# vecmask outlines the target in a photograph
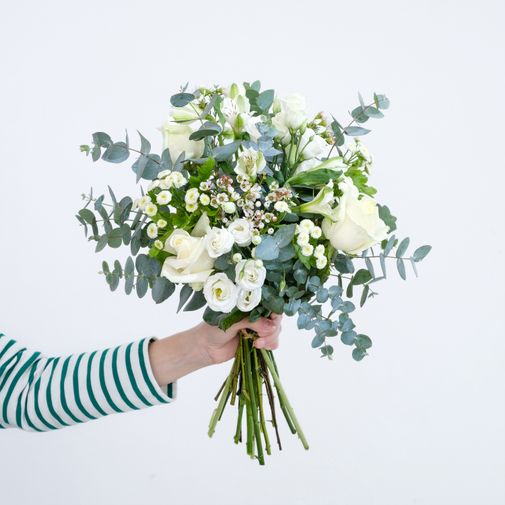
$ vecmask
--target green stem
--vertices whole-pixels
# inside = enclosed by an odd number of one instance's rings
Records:
[[[238,409],[238,413],[236,431],[234,436],[234,440],[235,444],[237,444],[241,441],[242,431],[242,420],[243,416],[244,404],[243,400],[239,397]]]
[[[272,376],[282,405],[283,404],[291,419],[298,435],[304,448],[308,450],[309,446],[304,434],[299,423],[292,407],[288,399],[281,382],[277,373],[276,368],[270,357],[269,353],[265,349],[261,349],[260,351]]]
[[[261,377],[259,371],[259,364],[257,350],[253,347],[252,349],[254,361],[254,372],[256,379],[257,393],[259,410],[260,418],[261,430],[263,433],[265,441],[265,449],[267,454],[271,456],[271,448],[267,428],[264,414],[262,394],[262,382]]]

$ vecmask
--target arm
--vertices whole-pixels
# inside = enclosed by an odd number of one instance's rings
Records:
[[[99,418],[110,414],[123,412],[171,402],[175,397],[175,381],[181,377],[204,366],[224,361],[233,355],[237,343],[236,332],[248,323],[239,323],[225,333],[203,323],[192,329],[161,340],[146,339],[114,348],[58,358],[46,357],[37,352],[30,351],[15,342],[0,334],[0,428],[16,427],[29,431],[48,431]],[[260,322],[254,323],[258,328],[264,323],[266,341],[275,345],[273,328],[280,325]]]

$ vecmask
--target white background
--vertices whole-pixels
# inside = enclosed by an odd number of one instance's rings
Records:
[[[411,235],[414,245],[433,244],[433,252],[420,266],[420,278],[404,282],[393,272],[377,298],[356,316],[360,330],[374,337],[371,355],[359,364],[352,361],[349,348],[337,342],[335,361],[322,360],[310,347],[311,335],[297,330],[294,320],[286,320],[278,359],[286,386],[312,446],[308,453],[284,430],[285,451],[270,458],[262,469],[231,442],[233,413],[228,410],[212,441],[205,434],[213,404],[211,400],[229,365],[204,370],[180,381],[178,401],[173,405],[117,416],[57,432],[37,435],[11,430],[0,433],[0,502],[5,505],[192,504],[500,505],[505,501],[504,378],[504,136],[503,3],[499,1],[351,2],[158,2],[50,1],[16,1],[3,6],[0,18],[1,69],[0,96],[1,328],[5,333],[50,355],[102,348],[150,335],[165,336],[196,323],[200,314],[174,315],[176,299],[160,306],[119,293],[111,294],[98,272],[102,257],[115,258],[115,254],[95,255],[73,216],[81,206],[80,195],[92,185],[101,192],[109,182],[121,195],[136,190],[128,165],[93,164],[77,148],[96,130],[105,130],[117,138],[138,128],[159,147],[157,127],[168,113],[169,98],[182,83],[207,84],[259,79],[282,93],[297,91],[306,95],[312,112],[324,109],[343,119],[356,102],[356,93],[387,92],[393,103],[384,120],[374,122],[372,134],[365,139],[375,158],[373,182],[380,190],[378,197],[398,215],[401,236]]]

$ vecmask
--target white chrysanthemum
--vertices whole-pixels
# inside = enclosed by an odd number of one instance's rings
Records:
[[[309,233],[314,229],[315,225],[310,219],[304,219],[300,222],[299,226],[301,230],[307,233]]]
[[[254,235],[252,238],[252,243],[256,246],[260,244],[262,240],[260,235]]]
[[[304,246],[308,244],[310,239],[309,234],[306,232],[303,231],[299,233],[297,237],[297,244],[300,246]]]
[[[242,255],[239,253],[234,253],[232,257],[234,263],[237,263],[242,260]]]
[[[147,203],[145,206],[144,210],[146,214],[150,217],[152,217],[156,215],[158,209],[156,205],[152,203]]]
[[[140,209],[145,210],[146,205],[151,202],[151,198],[147,195],[145,195],[138,200],[138,205]]]
[[[289,207],[286,201],[279,201],[275,203],[274,208],[279,212],[287,212],[289,211]]]
[[[163,250],[164,246],[163,242],[160,240],[155,240],[154,245],[157,249],[162,250]]]
[[[171,189],[173,186],[173,185],[169,177],[168,176],[160,180],[160,188],[167,190],[167,189]]]
[[[190,204],[186,204],[185,207],[187,211],[187,212],[191,213],[195,212],[198,208],[198,204],[196,203],[192,203]]]
[[[315,226],[310,233],[310,236],[315,239],[319,239],[321,237],[322,233],[322,231],[320,227],[319,226]]]
[[[186,192],[185,199],[185,203],[188,204],[196,204],[198,201],[199,197],[199,193],[197,188],[191,188]]]
[[[327,259],[325,256],[321,256],[316,259],[316,268],[318,269],[322,269],[326,267],[327,263]]]
[[[172,198],[172,194],[168,191],[167,190],[163,190],[157,195],[156,200],[158,204],[162,205],[166,205],[170,202]]]
[[[157,176],[157,177],[159,180],[163,179],[168,176],[171,172],[171,170],[166,169],[161,171],[160,171]]]
[[[302,246],[301,251],[302,255],[305,256],[309,257],[310,256],[313,254],[314,248],[311,244],[307,244]]]
[[[153,180],[148,186],[148,191],[150,191],[160,186],[160,181],[158,180]]]
[[[235,213],[236,209],[236,206],[234,202],[225,202],[222,206],[223,210],[228,214],[232,214]]]
[[[180,188],[186,184],[187,180],[184,176],[184,175],[177,171],[175,171],[170,174],[169,174],[168,178],[173,186],[176,188]]]
[[[157,238],[158,234],[158,228],[156,224],[154,223],[150,223],[147,228],[147,233],[148,237],[152,239]]]
[[[325,249],[324,245],[320,244],[316,246],[314,252],[314,256],[317,258],[321,257],[325,255]]]
[[[158,228],[165,228],[168,224],[166,220],[162,219],[161,219],[157,221],[157,224]]]
[[[210,197],[206,194],[201,194],[199,198],[199,200],[202,205],[206,206],[210,204]]]

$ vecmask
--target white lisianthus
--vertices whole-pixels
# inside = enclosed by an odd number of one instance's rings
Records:
[[[321,164],[320,160],[316,158],[310,158],[312,159],[307,159],[298,164],[296,170],[295,169],[295,174],[306,171],[317,166]]]
[[[228,229],[233,236],[235,242],[238,246],[243,247],[250,245],[252,240],[252,227],[250,222],[245,219],[241,218],[233,221],[228,227]]]
[[[266,166],[266,162],[263,153],[252,148],[244,148],[238,157],[237,164],[234,170],[236,174],[237,174],[249,179],[255,179],[258,173],[262,172]]]
[[[309,244],[309,240],[310,238],[308,233],[303,231],[297,235],[297,244],[300,246],[304,246],[308,244]]]
[[[359,199],[359,192],[350,178],[346,177],[339,185],[343,193],[339,200],[338,205],[330,216],[323,220],[322,229],[325,236],[335,248],[349,254],[357,254],[386,238],[388,233],[388,228],[379,216],[378,207],[376,201],[368,195],[362,195]]]
[[[148,203],[145,205],[144,212],[150,217],[152,217],[156,215],[157,211],[158,210],[156,205],[152,203]]]
[[[302,246],[301,251],[302,255],[307,257],[312,255],[314,251],[314,247],[310,244],[306,244]]]
[[[326,267],[328,261],[326,257],[325,256],[321,256],[316,258],[316,268],[318,269],[322,269]]]
[[[186,193],[184,198],[186,204],[194,204],[198,202],[199,197],[199,193],[197,188],[190,188]]]
[[[243,312],[249,312],[259,305],[261,298],[261,288],[256,289],[252,290],[239,289],[238,293],[237,308]]]
[[[320,227],[319,226],[315,226],[310,233],[310,236],[315,239],[319,239],[321,237],[322,233],[322,231]]]
[[[313,129],[307,128],[304,132],[299,141],[299,151],[298,155],[302,157],[305,160],[316,158],[322,155],[328,147],[327,142],[320,136],[315,133]]]
[[[279,212],[288,212],[289,210],[289,205],[284,201],[279,201],[274,204],[274,209],[278,211]]]
[[[217,273],[210,276],[206,281],[203,289],[204,295],[210,309],[218,312],[229,313],[235,308],[237,302],[238,290],[234,283],[223,273]]]
[[[200,158],[203,154],[205,145],[203,140],[194,141],[189,139],[194,130],[191,124],[185,123],[177,123],[170,119],[164,123],[161,128],[164,140],[164,147],[169,149],[172,162],[175,162],[181,153],[185,152],[185,159],[189,159]]]
[[[163,190],[157,195],[156,200],[158,204],[162,205],[166,205],[171,201],[172,197],[171,193],[167,190]]]
[[[206,248],[208,253],[211,258],[216,258],[228,252],[232,249],[234,242],[234,238],[232,234],[225,228],[218,228],[214,227],[205,235],[204,239]]]
[[[329,216],[332,214],[333,210],[331,206],[334,200],[333,181],[330,180],[319,192],[313,200],[309,202],[302,204],[299,208],[301,213],[309,213],[320,214],[325,216]]]
[[[247,290],[252,290],[260,288],[263,286],[266,276],[266,270],[261,260],[255,260],[251,259],[247,260],[244,259],[237,263],[235,270],[236,274],[235,281],[240,288]]]
[[[162,269],[161,275],[167,278],[172,282],[177,283],[183,283],[204,282],[212,272],[214,261],[208,254],[205,247],[203,238],[190,235],[187,231],[180,229],[175,229],[165,242],[165,250],[174,255],[165,259]]]
[[[156,224],[154,223],[150,223],[147,228],[147,234],[149,238],[153,239],[157,238],[158,234],[158,228]]]

